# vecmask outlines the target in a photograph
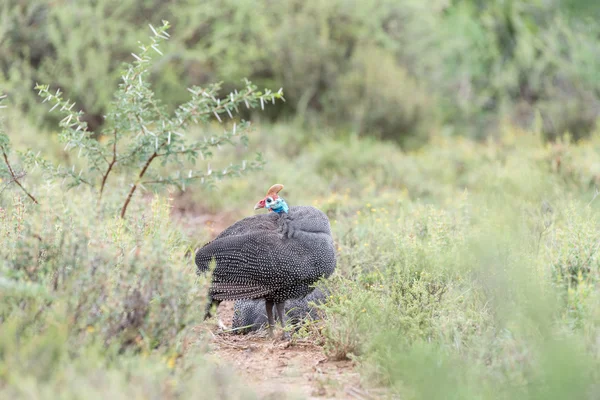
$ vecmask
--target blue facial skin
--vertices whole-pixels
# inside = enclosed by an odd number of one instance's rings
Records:
[[[287,214],[289,210],[289,208],[287,204],[283,198],[279,197],[278,198],[270,201],[269,202],[270,198],[268,198],[265,202],[265,206],[267,209],[279,214],[285,213]]]

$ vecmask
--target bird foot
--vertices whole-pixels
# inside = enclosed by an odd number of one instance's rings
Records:
[[[291,336],[290,332],[286,331],[283,331],[281,336],[277,337],[275,336],[274,332],[274,328],[270,325],[267,332],[268,336],[271,340],[282,341],[289,341],[291,340]]]
[[[281,341],[291,341],[291,336],[290,332],[284,330],[280,338],[278,339]]]
[[[221,319],[218,319],[218,328],[224,331],[228,330],[229,328],[223,323]]]

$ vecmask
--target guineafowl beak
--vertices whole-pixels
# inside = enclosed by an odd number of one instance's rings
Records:
[[[265,199],[262,200],[256,203],[255,207],[254,205],[254,210],[259,210],[257,209],[265,208]]]

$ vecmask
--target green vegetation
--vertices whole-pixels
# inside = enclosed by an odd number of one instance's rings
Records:
[[[346,129],[410,145],[421,144],[436,133],[466,135],[480,139],[499,132],[506,122],[530,129],[538,112],[542,116],[545,135],[555,139],[568,130],[576,137],[585,137],[596,123],[600,101],[600,52],[596,43],[600,31],[593,19],[600,9],[596,2],[583,0],[453,0],[407,0],[333,1],[299,0],[281,2],[240,0],[179,1],[103,0],[78,2],[39,0],[5,0],[0,7],[0,72],[10,97],[38,118],[46,118],[30,88],[41,81],[58,87],[85,111],[85,120],[94,132],[103,124],[102,117],[110,107],[114,87],[120,79],[120,64],[137,51],[137,41],[144,38],[148,23],[157,24],[162,18],[173,23],[173,39],[164,49],[165,57],[151,69],[151,77],[159,97],[172,109],[185,101],[185,87],[223,81],[226,92],[232,91],[240,80],[247,77],[260,87],[285,88],[287,101],[267,112],[273,118],[294,118],[320,130],[324,126]]]
[[[257,398],[235,374],[211,359],[202,319],[207,282],[195,275],[193,249],[210,239],[212,227],[177,223],[199,214],[219,214],[230,222],[253,213],[252,206],[271,183],[283,182],[288,203],[319,206],[330,218],[338,252],[338,270],[327,283],[333,295],[322,308],[325,318],[301,333],[323,347],[331,358],[353,358],[366,386],[380,386],[405,399],[595,398],[600,384],[600,198],[600,132],[596,126],[600,101],[600,31],[586,19],[598,12],[595,2],[575,1],[391,1],[191,2],[97,0],[86,2],[9,0],[0,5],[0,65],[2,89],[9,97],[2,100],[0,138],[0,398],[168,398]],[[164,17],[173,23],[172,39],[166,42],[165,28],[147,28]],[[256,153],[263,156],[244,165],[243,160]],[[259,120],[252,130],[242,120]],[[154,41],[138,44],[151,33]]]
[[[321,139],[300,154],[292,155],[297,130],[289,126],[264,127],[252,142],[264,149],[268,167],[241,180],[224,181],[216,190],[194,188],[186,201],[205,205],[210,211],[230,213],[232,219],[252,214],[253,192],[260,194],[264,183],[285,178],[288,201],[298,204],[313,204],[329,213],[339,249],[339,270],[330,282],[334,295],[325,309],[326,318],[319,328],[331,357],[352,357],[358,361],[367,384],[385,384],[409,398],[541,398],[584,397],[597,385],[599,324],[598,204],[594,187],[600,176],[597,167],[598,135],[576,145],[567,141],[545,146],[538,135],[509,130],[502,140],[481,145],[467,140],[441,140],[426,150],[408,153],[365,139]],[[169,221],[169,206],[158,197],[150,203],[139,198],[126,221],[115,218],[110,213],[90,214],[96,199],[87,189],[61,192],[59,183],[35,185],[34,195],[44,199],[37,207],[16,190],[2,199],[3,275],[3,382],[19,382],[24,378],[49,391],[67,376],[77,376],[97,391],[87,374],[92,374],[82,358],[89,357],[110,366],[124,394],[135,376],[124,377],[144,359],[141,370],[142,390],[170,390],[168,366],[175,354],[176,388],[194,388],[186,366],[209,368],[182,344],[197,343],[188,330],[199,323],[203,292],[194,282],[193,263],[186,251],[193,242],[203,243],[209,232],[196,226],[201,235],[185,239],[178,227]],[[41,370],[14,367],[14,363],[38,359],[50,351]],[[103,210],[121,204],[121,196],[104,198]],[[222,153],[223,164],[236,157],[236,148]],[[18,329],[21,343],[30,343],[34,348],[13,346]],[[164,381],[147,378],[164,370]],[[140,310],[126,312],[133,303]],[[9,383],[8,390],[20,390]],[[32,187],[33,175],[26,179]]]
[[[187,141],[184,132],[192,123],[207,122],[214,116],[220,123],[227,114],[231,120],[243,103],[249,110],[260,104],[264,110],[264,104],[282,98],[282,89],[274,93],[267,89],[262,93],[247,80],[245,88],[218,99],[220,85],[214,84],[207,88],[195,87],[189,88],[192,98],[178,107],[172,115],[168,115],[146,80],[152,61],[151,53],[161,54],[160,43],[169,38],[166,21],[161,28],[150,27],[154,35],[150,44],[140,45],[140,55],[132,54],[137,60],[125,68],[122,75],[122,81],[103,123],[104,129],[99,133],[90,132],[81,112],[72,110],[76,103],[63,99],[59,89],[52,95],[48,85],[36,85],[43,100],[52,104],[51,110],[58,109],[63,116],[59,124],[62,129],[59,139],[66,144],[65,150],[78,150],[78,156],[88,159],[86,174],[83,170],[78,173],[74,169],[54,168],[38,157],[30,154],[31,163],[42,163],[51,178],[62,178],[67,180],[68,188],[84,184],[97,189],[99,203],[112,172],[136,173],[120,212],[120,216],[124,217],[130,202],[138,187],[161,185],[174,185],[184,192],[186,185],[198,181],[202,184],[209,184],[220,179],[260,167],[260,157],[253,163],[232,164],[222,170],[213,172],[209,166],[207,172],[190,170],[185,175],[180,171],[170,176],[164,176],[155,171],[154,165],[158,160],[163,167],[182,164],[182,158],[195,163],[199,156],[204,160],[212,157],[214,149],[239,139],[246,144],[249,122],[242,120],[239,126],[234,122],[232,128],[222,133],[191,142]]]

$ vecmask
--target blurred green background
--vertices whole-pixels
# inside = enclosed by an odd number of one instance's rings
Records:
[[[3,0],[0,5],[0,91],[8,95],[2,127],[13,145],[10,160],[39,204],[33,204],[14,183],[0,159],[0,398],[191,398],[198,395],[235,399],[260,398],[235,373],[206,356],[211,343],[201,321],[205,290],[194,274],[193,251],[235,220],[253,214],[252,207],[272,183],[282,182],[287,202],[317,206],[329,216],[338,253],[337,271],[327,283],[332,290],[322,321],[305,326],[295,339],[321,346],[330,359],[353,359],[365,390],[376,387],[394,399],[598,399],[600,391],[600,138],[600,3],[593,0],[329,0],[281,1],[259,0]],[[266,163],[263,169],[207,187],[195,184],[183,191],[173,186],[164,191],[138,190],[126,219],[116,218],[136,168],[118,170],[108,181],[102,204],[97,203],[93,188],[70,189],[23,161],[22,153],[29,149],[56,164],[86,168],[90,161],[65,150],[59,138],[58,118],[33,90],[35,83],[48,84],[76,102],[101,146],[110,145],[111,135],[101,131],[125,62],[129,61],[163,18],[171,23],[170,38],[152,64],[150,82],[170,111],[190,98],[186,87],[222,81],[225,94],[242,86],[247,77],[261,89],[284,90],[286,101],[240,115],[254,121],[247,148],[237,142],[215,151],[211,164],[215,170],[260,151]],[[187,129],[186,137],[201,140],[224,129],[216,120]],[[155,172],[187,171],[193,163],[188,159],[179,165],[160,165]]]
[[[288,101],[267,112],[271,121],[297,120],[318,131],[330,127],[391,140],[410,146],[421,144],[433,135],[464,135],[480,139],[495,134],[504,122],[528,128],[540,113],[546,136],[555,137],[569,131],[575,138],[589,136],[600,112],[600,55],[598,47],[600,5],[591,0],[434,0],[427,2],[416,0],[249,1],[75,0],[5,0],[0,7],[0,67],[3,90],[38,122],[48,119],[44,109],[33,106],[38,100],[32,90],[35,82],[61,87],[85,111],[91,128],[98,128],[119,77],[119,67],[137,48],[137,41],[147,36],[147,24],[160,25],[160,20],[168,20],[174,26],[166,55],[155,67],[153,79],[155,87],[167,104],[174,106],[184,100],[188,85],[224,81],[226,90],[237,86],[245,76],[261,87],[284,88]]]

